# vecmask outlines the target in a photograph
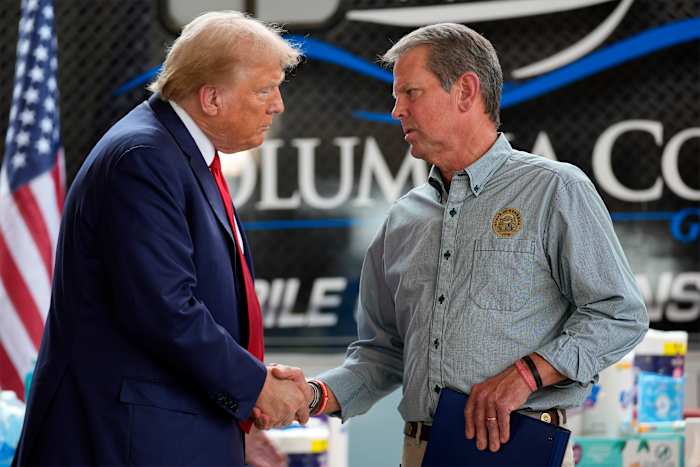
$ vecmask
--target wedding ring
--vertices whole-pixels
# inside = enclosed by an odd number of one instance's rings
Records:
[[[497,417],[487,417],[486,420],[489,421],[496,421],[497,419]]]

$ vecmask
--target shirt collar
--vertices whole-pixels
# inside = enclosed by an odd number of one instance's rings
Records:
[[[493,175],[503,164],[512,152],[512,147],[503,133],[499,133],[499,135],[492,147],[482,156],[461,172],[455,173],[458,175],[466,173],[469,177],[470,189],[476,197],[482,192],[486,184]],[[429,182],[441,195],[445,192],[444,183],[440,170],[435,165],[430,169]]]
[[[195,142],[207,165],[210,166],[213,161],[216,152],[214,145],[184,109],[174,102],[171,99],[169,102],[172,107],[183,123]]]
[[[481,157],[464,169],[469,177],[471,190],[476,197],[482,192],[486,184],[497,170],[501,167],[506,160],[512,153],[512,147],[503,133],[499,133],[499,135],[495,142],[487,152]]]

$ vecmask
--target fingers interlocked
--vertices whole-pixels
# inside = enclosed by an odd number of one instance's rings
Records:
[[[264,385],[252,414],[255,425],[258,429],[267,429],[285,426],[296,420],[303,424],[307,422],[309,417],[309,410],[308,406],[312,396],[303,372],[298,368],[272,364],[267,367],[268,373]]]

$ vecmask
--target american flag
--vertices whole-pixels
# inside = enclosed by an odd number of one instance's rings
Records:
[[[57,79],[57,45],[53,23],[54,12],[51,0],[23,0],[21,6],[13,96],[0,176],[0,387],[13,390],[23,398],[24,378],[31,369],[39,347],[50,300],[53,265],[64,195],[64,160],[60,137]]]

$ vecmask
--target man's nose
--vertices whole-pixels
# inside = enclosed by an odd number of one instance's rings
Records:
[[[402,100],[398,97],[395,101],[394,106],[391,113],[392,118],[397,119],[397,120],[406,115],[405,107],[402,103]]]
[[[283,99],[281,95],[281,92],[278,87],[275,91],[269,110],[269,113],[274,114],[278,114],[282,113],[285,109]]]

